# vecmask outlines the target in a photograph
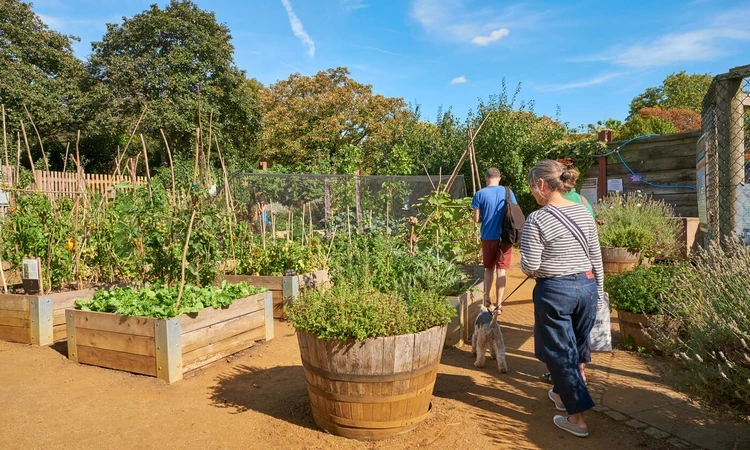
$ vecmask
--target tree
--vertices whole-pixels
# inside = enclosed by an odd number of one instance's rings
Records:
[[[701,114],[688,109],[680,108],[665,109],[657,107],[653,108],[643,108],[638,112],[638,116],[647,119],[654,117],[658,117],[667,120],[673,124],[676,132],[684,132],[698,130],[701,128]]]
[[[629,118],[634,117],[643,107],[660,107],[664,109],[678,108],[691,110],[699,114],[702,112],[702,101],[713,79],[710,73],[688,75],[684,70],[667,76],[661,86],[648,88],[641,94],[631,100]]]
[[[676,133],[677,131],[673,123],[664,118],[658,117],[653,117],[645,118],[639,115],[627,121],[620,129],[618,133],[614,135],[614,140],[626,140],[645,135],[652,134],[656,134],[660,135]]]
[[[173,0],[162,10],[157,5],[131,18],[123,18],[122,24],[110,24],[102,42],[93,42],[93,52],[86,66],[93,79],[89,117],[94,132],[111,135],[121,144],[143,111],[147,110],[139,129],[163,149],[159,128],[164,129],[173,151],[187,155],[192,154],[196,126],[201,125],[207,142],[210,122],[213,134],[217,136],[228,159],[254,162],[257,158],[256,145],[260,130],[260,115],[258,95],[261,85],[256,81],[247,79],[245,73],[234,65],[230,31],[226,25],[217,23],[214,13],[204,11],[190,1]]]
[[[295,74],[270,86],[262,92],[263,116],[264,125],[261,155],[270,162],[289,166],[302,165],[311,171],[331,172],[336,161],[342,159],[344,150],[350,145],[362,149],[362,170],[371,171],[384,161],[387,151],[400,141],[400,131],[408,119],[409,111],[403,99],[386,97],[372,92],[372,86],[359,83],[351,79],[348,69],[340,67],[319,72],[312,77]]]
[[[530,169],[539,161],[546,158],[555,144],[566,136],[566,126],[548,116],[537,116],[533,110],[533,104],[522,104],[516,108],[514,104],[520,89],[520,84],[513,97],[509,100],[504,88],[500,95],[492,96],[487,103],[480,101],[477,112],[469,117],[475,130],[489,113],[489,116],[484,126],[475,138],[475,146],[480,174],[492,167],[498,168],[503,176],[502,182],[510,186],[517,195],[525,195],[522,206],[530,207],[534,201],[530,199],[527,177]]]
[[[36,141],[24,109],[24,104],[28,108],[43,138],[55,140],[70,138],[71,131],[75,131],[74,118],[82,97],[80,83],[85,74],[83,63],[73,55],[71,37],[50,30],[32,10],[30,4],[15,0],[3,0],[0,4],[0,86],[0,102],[5,105],[9,139],[20,127],[19,120],[25,121],[31,145]]]

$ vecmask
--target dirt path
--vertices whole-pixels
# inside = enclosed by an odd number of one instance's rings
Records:
[[[504,308],[502,322],[511,373],[500,375],[491,359],[486,369],[474,369],[469,347],[445,349],[433,399],[433,414],[412,433],[379,443],[363,443],[335,437],[318,430],[312,420],[296,339],[287,323],[276,322],[276,340],[250,349],[228,361],[222,361],[188,379],[171,386],[152,378],[71,363],[64,355],[64,346],[41,348],[0,342],[0,449],[106,448],[111,449],[152,448],[335,449],[405,449],[409,448],[458,449],[483,447],[524,449],[573,447],[584,449],[664,449],[666,445],[592,410],[587,417],[592,434],[588,439],[578,439],[555,428],[551,420],[556,411],[545,395],[549,386],[537,380],[544,367],[533,358],[530,309],[531,283],[527,283]],[[524,277],[513,272],[508,286],[516,286]]]

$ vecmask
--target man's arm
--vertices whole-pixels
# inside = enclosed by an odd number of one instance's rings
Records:
[[[479,223],[481,219],[480,212],[480,210],[478,209],[474,209],[473,212],[473,219],[475,223]]]

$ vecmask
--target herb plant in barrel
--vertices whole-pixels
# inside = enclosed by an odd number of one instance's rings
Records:
[[[447,327],[455,312],[444,296],[434,293],[411,290],[383,293],[370,287],[348,283],[340,283],[325,291],[307,291],[294,303],[287,308],[287,314],[297,334],[314,420],[319,427],[335,435],[362,440],[377,440],[405,433],[413,429],[428,416],[431,408],[431,398],[436,378]]]

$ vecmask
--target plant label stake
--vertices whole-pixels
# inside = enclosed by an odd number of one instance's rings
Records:
[[[34,294],[43,292],[43,284],[41,276],[41,264],[40,259],[37,258],[33,259],[22,259],[22,277],[23,287],[26,294]]]

